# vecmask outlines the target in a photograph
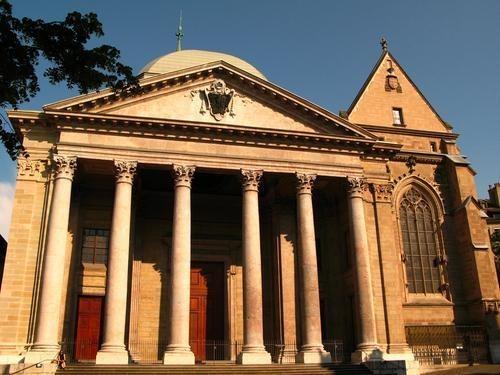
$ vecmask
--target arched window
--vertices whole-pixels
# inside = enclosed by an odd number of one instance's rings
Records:
[[[412,187],[405,192],[400,203],[399,212],[400,224],[408,286],[409,293],[439,293],[441,284],[440,271],[439,267],[440,261],[440,257],[439,242],[437,234],[438,226],[431,209],[430,205],[419,191]]]

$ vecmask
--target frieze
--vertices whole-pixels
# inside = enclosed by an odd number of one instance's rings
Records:
[[[29,157],[24,156],[20,156],[17,161],[18,177],[31,178],[36,179],[41,176],[42,166],[42,162],[39,160],[34,160]]]
[[[297,181],[297,193],[300,194],[309,193],[309,195],[312,191],[313,186],[317,176],[316,174],[312,174],[298,173],[297,171],[296,175]]]
[[[417,163],[428,164],[439,164],[443,160],[442,156],[421,155],[415,154],[408,155],[399,153],[394,156],[391,160],[405,162],[408,168],[415,167]]]
[[[261,170],[253,170],[241,169],[240,171],[241,175],[241,179],[242,185],[244,191],[249,190],[253,190],[257,191],[261,182],[262,177],[263,175],[263,171]]]
[[[53,166],[56,179],[61,178],[73,179],[77,166],[77,158],[74,156],[65,156],[54,154],[52,158],[54,163]]]
[[[370,188],[375,197],[376,201],[389,202],[391,201],[393,192],[395,187],[391,184],[378,184],[372,183],[371,185],[370,183]]]
[[[137,161],[132,161],[114,160],[115,173],[116,181],[120,183],[124,182],[132,184],[137,168]]]
[[[174,181],[176,186],[184,186],[191,187],[191,185],[194,174],[196,167],[194,166],[190,166],[178,165],[174,164],[173,167],[172,174],[173,172]]]

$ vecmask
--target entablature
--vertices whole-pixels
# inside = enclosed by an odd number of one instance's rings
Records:
[[[221,143],[229,143],[259,145],[265,147],[275,147],[295,149],[305,149],[330,152],[337,152],[360,155],[368,154],[378,158],[389,159],[399,151],[400,145],[394,143],[336,135],[290,131],[274,129],[250,127],[177,120],[159,120],[159,119],[85,113],[74,113],[59,111],[53,111],[30,113],[26,117],[24,111],[11,111],[9,115],[13,124],[21,126],[27,123],[31,126],[51,126],[63,131],[79,131],[130,135],[146,137],[150,136],[174,139],[189,139],[195,141],[207,141]]]

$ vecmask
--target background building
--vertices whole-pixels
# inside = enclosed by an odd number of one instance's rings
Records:
[[[242,364],[281,362],[320,363],[345,360],[373,365],[400,360],[410,373],[418,373],[418,365],[461,362],[472,356],[481,361],[499,361],[498,321],[499,291],[484,213],[478,201],[472,169],[455,144],[458,137],[429,103],[384,44],[382,54],[349,109],[340,117],[271,83],[259,70],[237,57],[208,51],[177,51],[153,60],[140,71],[142,92],[117,94],[107,90],[48,104],[40,111],[10,111],[9,116],[31,157],[20,160],[4,283],[0,296],[0,358],[5,364],[20,361],[34,363],[57,354],[60,341],[72,360],[94,360],[101,364],[148,362],[185,365],[207,360],[232,360]]]
[[[487,216],[486,221],[488,228],[492,249],[495,254],[495,261],[498,279],[500,283],[500,183],[497,182],[488,188],[489,199],[481,200],[481,204]]]

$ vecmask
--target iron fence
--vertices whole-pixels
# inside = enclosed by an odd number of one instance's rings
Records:
[[[243,342],[238,341],[216,340],[205,340],[201,341],[191,340],[190,345],[193,351],[196,355],[197,362],[218,361],[222,361],[235,362],[243,347]],[[141,364],[158,364],[162,363],[164,354],[166,347],[166,341],[150,340],[137,340],[129,342],[128,348],[131,356],[132,362]],[[80,340],[76,342],[66,341],[60,345],[67,357],[68,362],[90,362],[95,361],[96,355],[100,347],[100,343],[95,341],[82,341]],[[273,363],[295,363],[295,357],[300,347],[294,341],[288,342],[266,340],[264,343],[265,348],[271,355]],[[325,350],[331,353],[332,361],[336,363],[344,362],[343,344],[341,340],[328,340],[323,343]]]
[[[488,362],[488,343],[486,331],[484,327],[480,326],[428,325],[430,326],[409,326],[405,327],[407,341],[415,357],[419,362],[421,366],[445,365],[471,363],[484,363]]]

